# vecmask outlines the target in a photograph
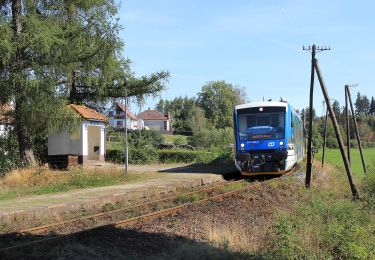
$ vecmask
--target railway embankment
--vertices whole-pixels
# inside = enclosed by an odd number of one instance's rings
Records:
[[[223,176],[231,171],[231,168],[223,168],[219,169],[190,167],[186,165],[179,166],[175,165],[160,165],[142,166],[131,168],[133,174],[144,174],[146,171],[152,177],[136,179],[128,183],[100,187],[76,189],[70,191],[27,196],[16,198],[0,200],[0,233],[18,230],[25,228],[67,219],[78,216],[97,212],[130,204],[135,202],[151,200],[181,190],[203,186],[223,181]]]

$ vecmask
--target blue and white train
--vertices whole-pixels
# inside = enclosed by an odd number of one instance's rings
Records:
[[[302,120],[290,105],[290,104],[284,101],[280,102],[266,101],[261,102],[253,102],[236,106],[233,112],[235,140],[235,166],[242,174],[247,176],[269,174],[281,174],[290,170],[303,159],[304,151],[304,141]]]

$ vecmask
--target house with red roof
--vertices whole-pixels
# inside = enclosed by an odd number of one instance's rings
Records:
[[[59,133],[51,133],[48,137],[48,161],[50,166],[54,168],[65,168],[79,164],[85,165],[90,161],[105,161],[105,127],[108,122],[108,118],[96,111],[85,106],[80,105],[70,104],[67,109],[72,109],[81,119],[81,123],[77,129],[66,129]]]
[[[131,129],[134,130],[139,129],[143,129],[143,122],[123,104],[118,102],[115,102],[105,113],[109,120],[109,125],[115,128],[116,129],[124,129],[125,123],[126,120],[126,122],[127,129]],[[125,116],[127,113],[127,118],[125,120]]]
[[[153,130],[165,132],[163,131],[171,131],[171,121],[170,114],[164,114],[157,110],[151,110],[149,109],[142,112],[137,116],[142,119],[144,123],[144,126],[149,128]]]

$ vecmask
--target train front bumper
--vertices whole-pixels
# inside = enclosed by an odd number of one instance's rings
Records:
[[[237,154],[235,163],[237,168],[244,174],[249,173],[258,173],[265,174],[269,173],[272,174],[282,173],[282,171],[285,171],[285,161],[288,156],[287,150],[273,150],[260,150],[248,151]]]

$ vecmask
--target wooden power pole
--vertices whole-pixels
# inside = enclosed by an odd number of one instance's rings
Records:
[[[334,129],[339,146],[342,157],[347,175],[350,186],[354,200],[359,198],[358,192],[354,183],[350,166],[349,162],[347,158],[344,150],[344,146],[339,127],[337,120],[332,107],[324,81],[317,61],[315,61],[314,66],[315,64],[315,69],[318,77],[325,101],[327,105],[327,109],[329,110],[329,115],[333,124]]]
[[[311,181],[312,161],[312,132],[313,110],[313,102],[314,80],[314,70],[315,64],[316,46],[312,44],[312,48],[308,47],[308,49],[302,48],[305,50],[311,50],[311,74],[309,103],[309,107],[308,130],[307,157],[306,174],[305,185],[308,189],[310,186]]]
[[[343,161],[352,193],[354,200],[359,198],[358,192],[354,183],[350,166],[348,159],[345,153],[343,140],[340,132],[338,123],[331,104],[327,89],[324,82],[318,63],[315,57],[317,52],[328,50],[331,48],[323,47],[316,47],[316,44],[311,46],[306,47],[308,48],[303,47],[303,50],[311,51],[312,55],[311,66],[310,96],[309,109],[309,131],[308,135],[307,156],[306,176],[305,185],[309,189],[311,180],[312,160],[312,134],[313,100],[314,76],[314,72],[316,72],[321,88],[327,107],[327,113],[332,121],[335,133],[339,146]],[[351,104],[351,101],[349,96],[349,100]]]
[[[327,132],[328,115],[328,108],[326,107],[325,119],[324,130],[323,142],[322,157],[322,168],[324,167],[325,153],[326,144]]]
[[[345,91],[345,112],[346,130],[346,135],[347,151],[347,155],[349,163],[349,165],[351,160],[350,157],[350,131],[349,118],[349,114],[348,97],[347,86],[346,84],[344,89]]]
[[[351,98],[351,94],[349,89],[349,85],[345,85],[345,89],[350,105],[352,116],[353,118],[355,131],[358,144],[358,145],[360,152],[361,160],[364,172],[366,173],[366,167],[364,159],[363,153],[360,136],[359,135],[357,123],[356,119],[355,112],[352,102]]]

